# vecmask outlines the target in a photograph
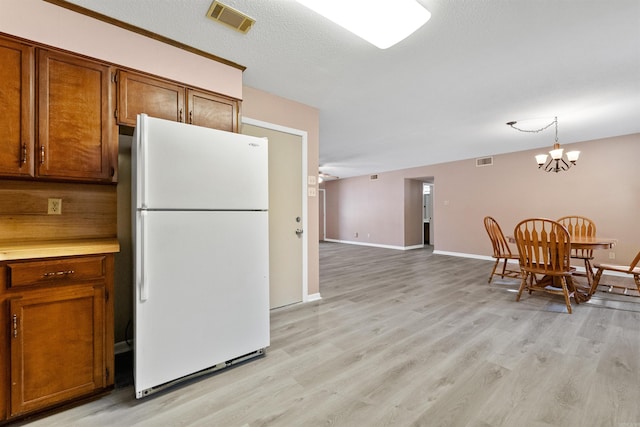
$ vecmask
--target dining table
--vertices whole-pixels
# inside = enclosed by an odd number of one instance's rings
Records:
[[[617,239],[595,236],[576,236],[571,238],[571,245],[572,249],[594,250],[599,249],[611,249],[616,245]],[[573,285],[574,297],[580,302],[588,301],[592,295],[592,288],[594,276],[593,266],[590,259],[584,259],[586,276],[588,285],[586,288],[580,287]],[[516,243],[514,236],[505,236],[510,243]]]

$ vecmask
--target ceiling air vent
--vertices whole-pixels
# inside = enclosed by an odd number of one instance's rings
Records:
[[[206,15],[208,18],[221,23],[238,31],[245,34],[250,30],[252,26],[256,21],[252,18],[218,1],[214,1],[211,5]]]
[[[370,175],[370,180],[376,180],[378,179],[378,175],[376,174],[372,175]]]
[[[476,167],[491,166],[493,165],[493,157],[485,157],[483,158],[477,158],[476,161]]]

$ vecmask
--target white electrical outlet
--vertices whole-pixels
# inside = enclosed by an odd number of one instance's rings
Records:
[[[62,212],[62,199],[58,198],[49,198],[48,201],[48,211],[47,213],[51,215],[51,214],[60,215]]]

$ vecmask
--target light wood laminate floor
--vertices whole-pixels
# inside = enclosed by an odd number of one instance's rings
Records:
[[[271,345],[264,357],[169,390],[137,402],[132,387],[121,388],[99,400],[32,422],[31,426],[355,426],[640,426],[640,298],[624,297],[620,302],[599,293],[591,303],[574,306],[574,314],[568,315],[562,298],[544,294],[524,295],[520,302],[515,301],[517,281],[507,280],[486,283],[493,262],[432,254],[430,249],[403,251],[330,243],[320,243],[321,301],[275,309],[271,314]]]

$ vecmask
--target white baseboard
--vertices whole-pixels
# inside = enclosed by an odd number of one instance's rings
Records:
[[[317,301],[322,299],[320,293],[316,293],[314,294],[309,294],[304,302],[310,302]]]
[[[453,252],[437,250],[433,250],[433,254],[450,256],[477,259],[491,261],[495,261],[494,257],[474,254],[461,253],[457,252]]]
[[[410,250],[422,248],[424,247],[424,245],[402,246],[389,245],[361,242],[343,240],[331,239],[324,239],[328,242],[339,243],[357,245],[363,246],[383,248],[389,249],[400,250]]]
[[[482,260],[495,261],[495,259],[491,256],[487,256],[472,254],[434,250],[432,254],[460,257],[478,259]],[[603,275],[615,276],[620,277],[627,277],[627,274],[611,271],[604,271]],[[577,272],[584,273],[586,271],[584,266],[575,266]],[[509,260],[508,262],[511,264],[518,264],[518,260]]]

